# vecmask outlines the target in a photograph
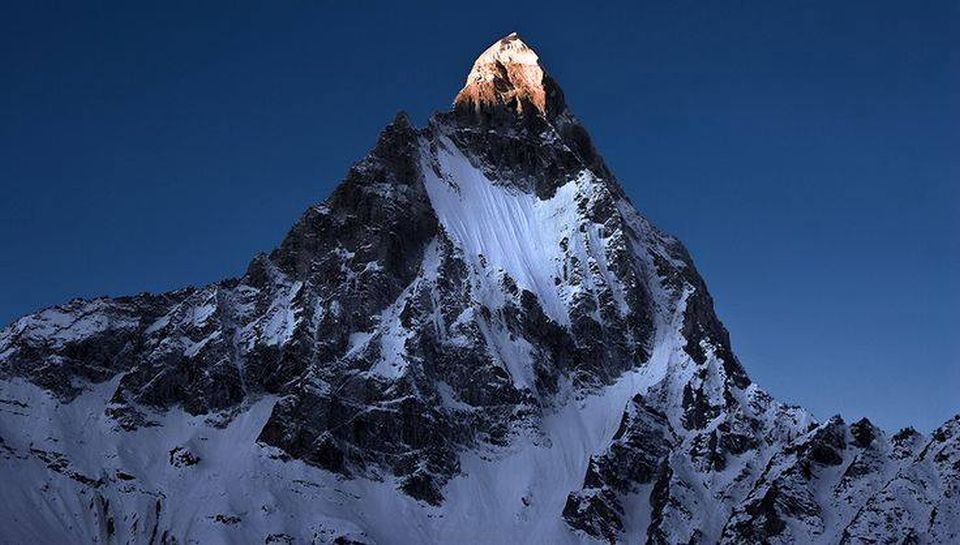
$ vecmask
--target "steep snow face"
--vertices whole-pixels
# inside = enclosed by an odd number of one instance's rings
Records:
[[[440,137],[434,162],[438,169],[424,168],[425,184],[433,207],[442,226],[467,259],[478,264],[484,295],[498,296],[500,276],[505,272],[522,288],[534,294],[550,318],[567,327],[570,323],[568,309],[576,293],[595,289],[588,274],[586,285],[569,286],[562,281],[575,273],[569,269],[579,264],[576,274],[583,274],[588,263],[595,263],[600,267],[604,284],[619,287],[619,283],[608,270],[595,224],[591,226],[577,206],[577,195],[588,199],[595,183],[592,173],[585,171],[559,188],[551,198],[542,200],[533,195],[497,185],[476,168],[448,138]],[[622,292],[618,289],[615,294],[621,315],[627,311]],[[592,232],[586,240],[578,234],[581,225]]]
[[[256,257],[242,277],[165,294],[71,302],[18,320],[0,335],[0,544],[47,543],[438,543],[823,543],[957,543],[960,508],[960,420],[954,419],[928,438],[908,430],[889,438],[865,420],[849,425],[837,417],[821,424],[800,408],[781,405],[750,380],[735,357],[703,281],[681,243],[655,229],[628,201],[532,50],[512,34],[480,56],[452,112],[438,114],[420,130],[399,115],[326,202],[309,208],[274,252]]]

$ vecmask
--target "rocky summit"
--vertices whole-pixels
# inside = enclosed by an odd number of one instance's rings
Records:
[[[254,257],[242,277],[162,294],[74,301],[21,318],[0,333],[0,544],[508,544],[519,543],[776,544],[960,544],[960,416],[927,436],[908,428],[891,436],[864,419],[850,424],[837,416],[821,423],[803,409],[779,403],[753,383],[737,358],[703,281],[682,245],[638,214],[532,49],[512,33],[480,55],[452,107],[418,128],[400,113],[326,201],[308,208],[274,251]]]

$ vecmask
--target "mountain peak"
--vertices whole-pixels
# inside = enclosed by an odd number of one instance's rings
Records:
[[[440,112],[419,130],[401,112],[325,202],[309,207],[276,249],[255,259],[241,277],[161,294],[73,301],[17,320],[0,335],[0,543],[302,543],[387,543],[448,544],[479,535],[485,543],[892,543],[957,544],[960,517],[960,414],[928,437],[906,430],[890,438],[866,419],[848,425],[839,416],[819,424],[801,408],[782,405],[751,381],[735,356],[704,281],[682,243],[655,228],[632,206],[532,50],[514,33],[498,41],[478,58],[453,112]]]
[[[509,112],[522,116],[536,114],[550,116],[563,111],[564,105],[562,93],[545,71],[536,52],[523,41],[516,32],[512,32],[491,45],[475,61],[463,87],[454,100],[455,109],[483,113]]]

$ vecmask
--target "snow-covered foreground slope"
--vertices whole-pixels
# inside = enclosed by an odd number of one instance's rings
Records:
[[[3,502],[3,539],[8,543],[28,543],[43,535],[44,543],[154,542],[240,543],[285,542],[281,536],[296,536],[295,542],[330,542],[346,533],[361,541],[384,543],[505,543],[516,539],[533,543],[577,542],[559,517],[568,490],[578,487],[588,454],[602,448],[615,431],[619,419],[606,406],[624,405],[627,394],[641,385],[644,379],[633,372],[601,394],[585,398],[550,416],[538,442],[520,441],[501,452],[471,452],[464,457],[462,474],[448,483],[444,505],[432,508],[398,492],[394,479],[379,482],[363,479],[346,479],[295,460],[284,460],[282,452],[255,443],[275,400],[265,397],[246,406],[226,425],[171,409],[157,425],[127,433],[103,414],[114,384],[103,384],[69,404],[62,404],[30,384],[7,383],[3,398],[19,410],[4,412],[5,462],[5,483],[0,492]]]
[[[309,209],[272,254],[257,256],[241,278],[159,295],[76,301],[23,318],[0,332],[0,543],[460,543],[955,543],[960,529],[960,420],[954,419],[927,438],[909,429],[889,437],[865,420],[849,425],[838,418],[819,424],[801,408],[780,405],[751,381],[735,356],[703,282],[681,244],[650,225],[631,205],[530,49],[512,34],[480,56],[451,112],[439,113],[420,130],[399,115],[328,200]]]

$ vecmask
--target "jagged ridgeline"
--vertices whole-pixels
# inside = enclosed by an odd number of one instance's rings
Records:
[[[408,544],[605,543],[698,544],[729,543],[960,543],[960,420],[955,418],[928,437],[909,429],[889,436],[865,419],[851,425],[836,417],[820,424],[804,410],[778,403],[751,381],[733,352],[703,281],[681,243],[653,227],[634,208],[534,52],[513,33],[495,43],[477,59],[451,109],[435,115],[420,129],[400,113],[329,198],[307,210],[273,252],[255,257],[242,277],[164,294],[74,301],[22,318],[0,332],[0,543],[266,543]]]

